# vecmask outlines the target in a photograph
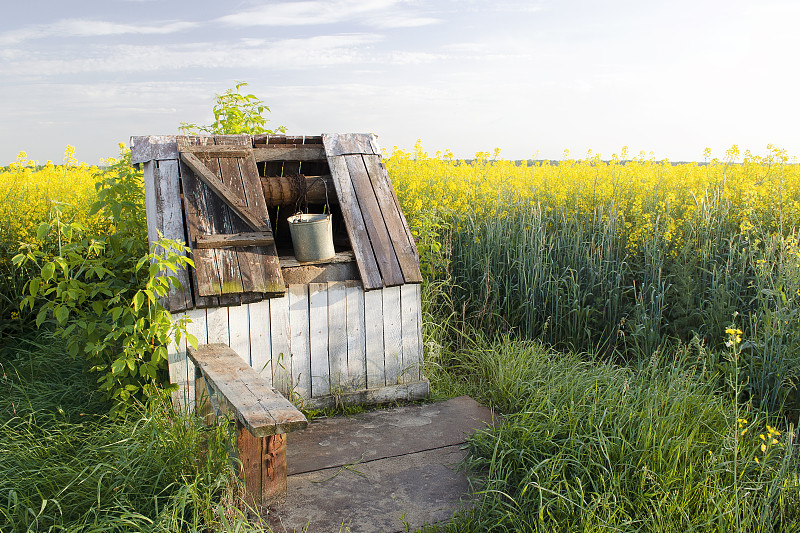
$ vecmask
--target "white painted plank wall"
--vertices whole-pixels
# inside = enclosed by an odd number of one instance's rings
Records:
[[[382,387],[386,385],[385,363],[384,353],[383,298],[382,291],[378,290],[364,292],[365,312],[365,354],[367,389],[373,389]]]
[[[310,334],[311,380],[311,397],[328,396],[331,392],[328,350],[328,292],[326,283],[309,283],[309,312]]]
[[[292,389],[292,365],[290,345],[289,298],[285,296],[278,298],[271,298],[270,303],[270,321],[271,351],[273,374],[273,387],[282,393],[285,397],[289,397]]]
[[[347,312],[346,287],[343,282],[328,282],[328,351],[330,378],[330,382],[333,393],[348,390],[347,335]]]
[[[349,282],[331,282],[290,285],[286,296],[243,305],[187,311],[192,321],[188,328],[201,344],[219,342],[230,346],[277,389],[287,396],[309,399],[368,389],[373,390],[405,384],[412,384],[421,380],[422,352],[420,285],[412,284],[365,292],[360,284]],[[194,369],[185,362],[185,339],[179,347],[170,346],[170,375],[181,387],[180,401],[193,406]]]
[[[420,340],[418,336],[419,294],[418,290],[421,285],[415,284],[406,284],[401,287],[402,325],[402,362],[400,383],[410,383],[420,380],[421,355]]]
[[[270,316],[270,300],[263,300],[258,302],[247,304],[249,308],[250,322],[250,340],[251,358],[250,365],[271,384],[273,380],[273,374],[271,360],[271,344],[270,331],[271,327]]]
[[[228,345],[246,362],[252,366],[250,350],[250,324],[249,309],[248,305],[240,305],[236,306],[230,306],[228,310],[229,334],[230,339]]]
[[[191,334],[197,339],[198,345],[208,343],[208,339],[207,316],[206,309],[193,309],[185,312],[191,322],[187,323],[187,333]],[[187,376],[188,380],[186,396],[190,410],[195,406],[195,366],[186,356],[184,351],[183,356],[187,363]]]
[[[401,293],[400,286],[395,286],[382,289],[383,297],[384,350],[386,385],[395,385],[400,383],[400,376],[402,364],[402,313],[400,297]]]
[[[347,378],[347,389],[352,390],[365,389],[367,385],[366,376],[366,359],[365,346],[366,342],[365,329],[365,317],[364,292],[358,284],[348,283],[346,288],[347,320]]]
[[[309,303],[308,286],[303,284],[291,284],[288,289],[290,334],[290,347],[292,363],[292,380],[294,392],[302,398],[311,398],[311,368],[309,316]]]

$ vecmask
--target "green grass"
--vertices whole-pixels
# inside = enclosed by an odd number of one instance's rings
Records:
[[[68,360],[56,339],[43,334],[34,339],[21,340],[2,354],[0,414],[0,531],[142,531],[251,530],[244,513],[236,505],[237,483],[233,480],[228,451],[230,437],[225,425],[206,427],[195,417],[175,415],[167,402],[138,410],[125,419],[113,420],[107,417],[108,406],[99,401],[94,382],[86,376],[80,363]]]
[[[504,339],[491,343],[476,337],[457,355],[441,350],[432,378],[435,388],[444,395],[467,393],[506,414],[502,426],[477,433],[470,441],[469,469],[486,474],[488,480],[479,489],[480,501],[472,510],[460,513],[444,531],[622,531],[626,532],[791,531],[800,530],[800,485],[797,478],[798,458],[792,429],[784,433],[762,453],[759,435],[766,433],[767,420],[748,405],[735,409],[731,395],[719,391],[700,351],[684,347],[668,357],[655,355],[637,367],[622,367],[586,356],[554,352],[535,342]],[[747,419],[744,436],[736,418]]]

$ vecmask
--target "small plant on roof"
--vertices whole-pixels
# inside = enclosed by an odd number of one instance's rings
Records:
[[[241,94],[241,88],[248,86],[246,82],[237,80],[235,87],[216,95],[216,104],[213,109],[215,120],[211,125],[205,126],[191,123],[181,122],[180,131],[190,134],[197,134],[206,133],[218,135],[241,134],[264,134],[283,133],[287,130],[283,125],[273,129],[267,129],[266,125],[269,120],[263,114],[271,110],[258,98],[252,94]]]

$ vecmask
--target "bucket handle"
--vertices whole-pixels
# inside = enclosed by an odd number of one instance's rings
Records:
[[[296,204],[296,213],[303,213],[300,207],[301,201],[304,202],[306,214],[308,211],[307,192],[309,188],[313,187],[318,181],[322,181],[325,191],[325,197],[326,199],[325,208],[330,215],[330,208],[328,190],[327,181],[321,176],[317,176],[308,186],[306,183],[305,178],[302,174],[297,174],[296,179],[301,185],[302,194],[298,196]]]

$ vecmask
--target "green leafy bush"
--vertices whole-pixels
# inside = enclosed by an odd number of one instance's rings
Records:
[[[258,98],[252,94],[241,94],[240,89],[249,85],[242,81],[237,81],[235,87],[216,96],[216,104],[213,109],[215,121],[211,125],[205,126],[182,122],[179,129],[187,133],[194,134],[204,133],[225,135],[230,134],[272,134],[276,132],[285,132],[285,126],[279,126],[273,130],[265,128],[268,121],[263,115],[271,110]]]
[[[85,358],[90,371],[99,373],[98,384],[106,399],[114,400],[112,414],[124,413],[134,399],[143,401],[172,390],[167,373],[167,347],[174,339],[178,344],[185,333],[185,318],[175,321],[159,301],[168,293],[170,285],[180,285],[173,273],[193,263],[185,254],[188,250],[182,243],[162,238],[156,245],[164,252],[147,252],[142,179],[140,173],[131,169],[129,152],[122,157],[97,185],[98,198],[91,208],[91,213],[99,213],[108,218],[113,229],[108,235],[93,234],[78,222],[63,223],[58,216],[53,222],[41,222],[38,231],[38,242],[54,237],[58,243],[58,253],[53,255],[36,243],[23,245],[23,251],[12,259],[18,267],[34,269],[35,274],[27,284],[21,307],[36,311],[36,326],[52,321],[58,335],[65,339],[68,354]],[[196,344],[196,339],[188,337],[189,341]]]

